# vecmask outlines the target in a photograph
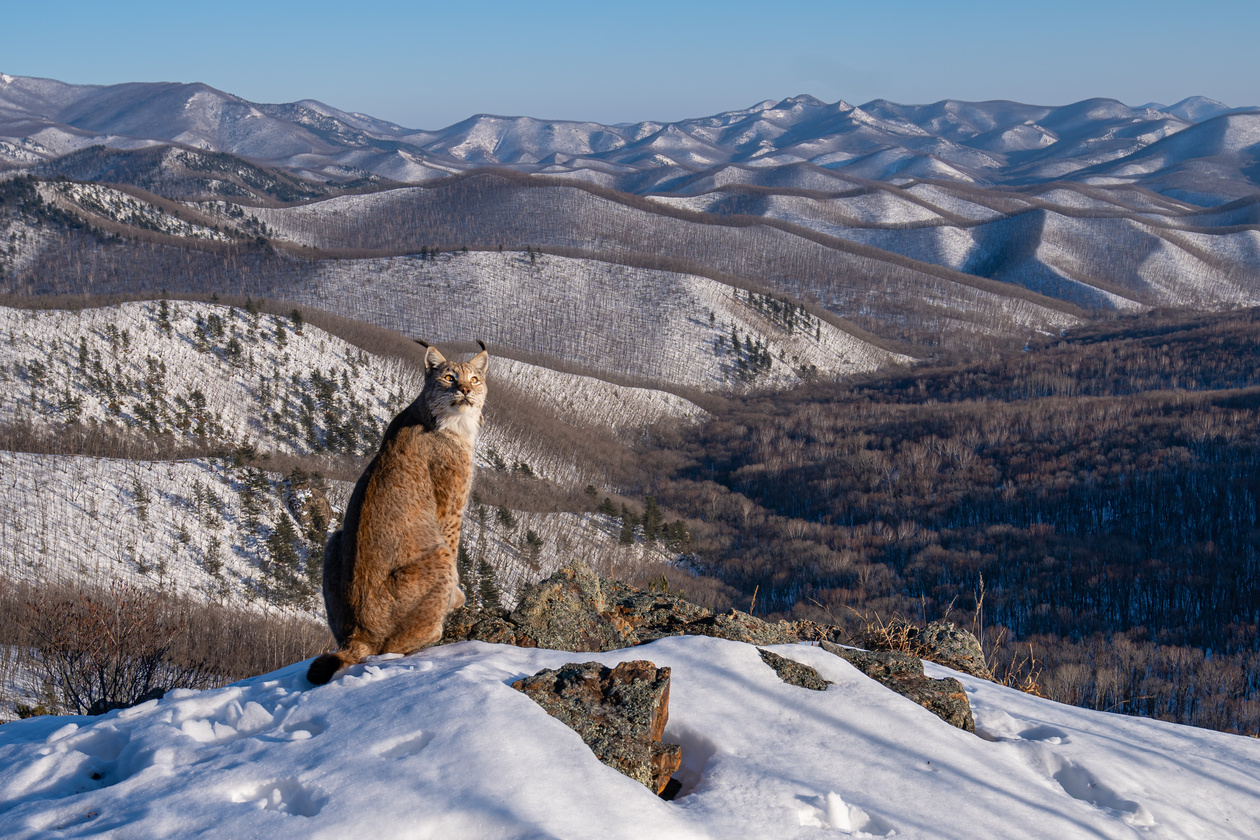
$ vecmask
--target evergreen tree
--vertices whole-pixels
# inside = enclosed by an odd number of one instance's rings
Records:
[[[654,543],[663,518],[662,512],[653,496],[646,496],[642,521],[643,534],[645,541],[649,543]]]
[[[527,529],[524,546],[527,560],[532,567],[537,568],[537,559],[545,542],[544,539],[531,529]]]
[[[478,584],[477,571],[472,560],[465,547],[464,540],[461,539],[457,549],[457,571],[459,580],[470,606],[475,606],[478,598]]]
[[[503,608],[494,570],[490,563],[483,558],[480,562],[478,570],[479,576],[479,587],[478,592],[482,608],[488,610],[501,611]]]
[[[297,546],[297,532],[287,514],[282,513],[266,541],[269,556],[266,570],[272,580],[272,589],[282,602],[292,602],[301,600],[308,594],[300,573],[300,557]]]
[[[635,529],[638,524],[638,518],[627,506],[623,504],[622,509],[622,525],[619,537],[620,544],[629,545],[634,543],[635,537]]]

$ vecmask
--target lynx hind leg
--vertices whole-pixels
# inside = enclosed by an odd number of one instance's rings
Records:
[[[422,561],[395,573],[398,588],[394,627],[383,652],[409,653],[440,641],[446,616],[464,600],[449,550],[443,545]]]
[[[457,583],[452,589],[450,601],[450,606],[448,611],[460,608],[466,603],[466,597],[462,587]]]

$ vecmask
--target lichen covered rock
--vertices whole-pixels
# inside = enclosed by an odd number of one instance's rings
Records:
[[[907,653],[892,651],[865,651],[842,647],[823,640],[820,645],[825,650],[845,659],[868,676],[892,690],[912,700],[935,714],[947,723],[969,732],[975,733],[974,718],[964,688],[955,678],[933,679],[926,676],[920,658]]]
[[[681,746],[660,742],[668,717],[670,668],[656,668],[652,662],[638,660],[619,664],[611,670],[597,662],[568,663],[557,669],[547,669],[513,683],[513,687],[527,694],[550,714],[578,733],[600,761],[647,786],[659,795],[681,763]]]
[[[586,563],[575,562],[542,581],[524,589],[516,607],[506,619],[522,633],[533,640],[535,646],[551,649],[575,651],[605,651],[634,645],[632,628],[607,610],[600,580]]]
[[[505,613],[483,610],[465,606],[452,611],[446,619],[443,636],[440,643],[444,644],[457,641],[474,640],[500,644],[508,644],[520,647],[531,647],[536,646],[532,639],[518,633],[518,629],[507,620]]]
[[[994,677],[987,665],[981,645],[975,635],[948,622],[933,622],[911,636],[912,643],[916,645],[922,658],[970,675],[993,681]]]
[[[798,641],[789,623],[781,622],[773,625],[742,612],[732,609],[724,613],[705,616],[685,624],[685,633],[689,635],[704,635],[758,645],[783,644],[791,644]]]
[[[671,595],[636,589],[614,580],[600,580],[588,566],[580,562],[575,562],[542,581],[525,587],[521,592],[517,607],[510,614],[493,612],[465,607],[451,613],[446,622],[443,642],[474,640],[579,652],[598,652],[633,646],[665,637],[698,632],[689,629],[692,622],[711,615],[710,611]],[[698,634],[718,635],[701,629]]]
[[[822,678],[814,668],[797,662],[764,649],[758,648],[761,657],[766,664],[770,666],[783,681],[796,686],[813,690],[824,691],[831,682]]]

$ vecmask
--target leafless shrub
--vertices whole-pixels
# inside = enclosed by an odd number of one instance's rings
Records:
[[[129,705],[175,687],[210,688],[277,669],[321,652],[330,638],[325,627],[305,615],[246,612],[119,584],[100,590],[39,585],[0,578],[0,646],[12,653],[0,662],[0,678],[12,685],[23,671],[44,683],[45,707],[55,705],[68,712],[91,713]]]
[[[204,661],[176,661],[171,654],[176,638],[187,631],[187,621],[162,609],[162,603],[144,590],[116,582],[105,592],[89,593],[65,592],[50,600],[27,601],[24,628],[34,652],[34,663],[65,709],[82,714],[99,714],[114,708],[129,706],[177,687],[205,688],[213,677]]]

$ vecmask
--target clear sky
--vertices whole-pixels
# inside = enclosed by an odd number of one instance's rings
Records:
[[[1202,95],[1234,105],[1260,105],[1260,0],[1058,0],[1044,4],[1011,0],[783,0],[753,3],[707,0],[444,2],[381,0],[372,3],[215,0],[200,3],[59,0],[0,0],[0,72],[97,85],[133,81],[199,81],[258,103],[311,98],[416,128],[439,128],[480,112],[614,123],[700,116],[802,93],[857,104],[879,97],[910,104],[944,99],[1009,99],[1036,104],[1062,104],[1099,95],[1135,105]]]

